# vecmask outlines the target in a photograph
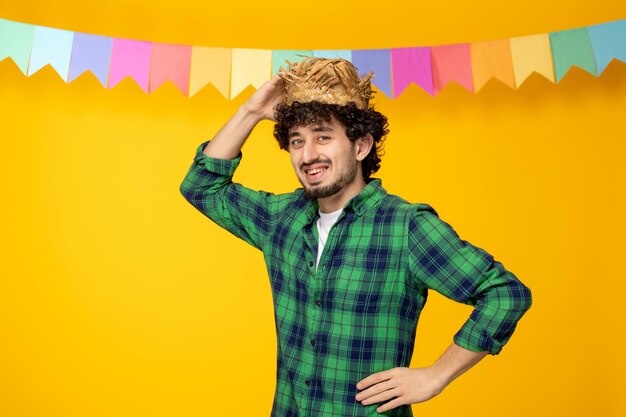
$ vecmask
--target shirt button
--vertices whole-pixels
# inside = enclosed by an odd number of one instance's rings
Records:
[[[310,267],[313,267],[314,263],[315,262],[311,261],[309,263]]]
[[[309,386],[311,385],[311,382],[308,378],[306,381],[305,379],[305,383],[308,387]]]
[[[315,304],[318,306],[322,305],[321,304],[321,300],[317,299],[319,300],[315,300]]]
[[[313,339],[311,339],[310,342],[312,346],[315,346],[315,340]]]

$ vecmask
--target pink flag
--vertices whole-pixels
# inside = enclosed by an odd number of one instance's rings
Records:
[[[165,82],[169,80],[175,84],[185,96],[188,96],[189,90],[189,82],[191,55],[191,46],[158,43],[154,43],[152,49],[152,62],[150,72],[150,92],[154,91]]]
[[[430,47],[414,47],[412,48],[396,48],[391,50],[392,68],[393,73],[394,99],[406,89],[411,82],[415,83],[423,89],[430,95],[434,95]]]
[[[463,44],[458,44],[438,46],[431,47],[434,88],[436,94],[451,81],[455,81],[469,91],[473,93],[473,81],[471,65],[471,53],[470,44],[467,43]]]
[[[114,38],[113,40],[111,61],[108,88],[112,88],[120,82],[127,76],[132,77],[144,91],[148,92],[149,88],[150,62],[152,43],[150,42],[138,41]]]

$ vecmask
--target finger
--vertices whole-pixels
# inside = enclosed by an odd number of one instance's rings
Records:
[[[392,388],[370,397],[360,402],[362,403],[360,404],[367,405],[384,402],[394,398],[401,394],[399,392],[396,388]]]
[[[382,405],[376,409],[377,414],[378,413],[382,413],[389,410],[393,409],[397,407],[405,404],[405,402],[402,397],[398,397]]]
[[[355,398],[359,401],[364,400],[380,393],[386,391],[395,387],[395,385],[392,380],[387,380],[373,385],[367,389],[358,393]]]
[[[282,78],[277,74],[275,76],[266,82],[276,86],[284,87],[284,82]]]
[[[390,379],[393,374],[393,370],[388,370],[373,374],[367,377],[360,381],[356,384],[357,389],[362,390],[374,384]]]
[[[282,78],[277,74],[275,74],[272,78],[266,81],[266,83],[275,83]]]

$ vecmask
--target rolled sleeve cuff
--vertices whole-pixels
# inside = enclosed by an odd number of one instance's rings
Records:
[[[198,164],[205,167],[209,171],[225,177],[232,177],[242,158],[242,154],[241,151],[235,159],[222,159],[210,157],[203,153],[204,150],[209,141],[204,142],[198,147],[194,161]]]
[[[460,330],[455,334],[453,339],[456,344],[466,349],[477,352],[482,352],[486,351],[493,355],[498,354],[501,350],[505,343],[506,342],[499,342],[489,335],[489,333],[485,327],[471,319],[469,319]]]

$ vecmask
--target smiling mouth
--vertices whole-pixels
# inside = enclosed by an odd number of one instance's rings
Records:
[[[326,170],[327,168],[323,167],[325,168],[318,168],[305,170],[305,173],[309,175],[315,175],[322,172]]]
[[[328,168],[329,167],[325,166],[318,167],[320,166],[313,168],[303,169],[303,171],[306,176],[306,180],[310,183],[314,183],[318,182],[322,180],[325,173],[328,169]]]

